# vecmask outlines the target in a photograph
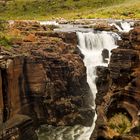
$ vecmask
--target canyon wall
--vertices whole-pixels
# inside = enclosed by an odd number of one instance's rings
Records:
[[[9,28],[11,33],[17,36],[23,36],[13,40],[12,45],[13,46],[10,50],[3,47],[1,47],[0,64],[0,109],[1,115],[0,122],[2,126],[6,126],[1,130],[1,134],[3,130],[3,137],[9,137],[5,135],[8,133],[11,138],[12,132],[19,133],[19,138],[22,135],[21,139],[26,138],[27,140],[28,135],[32,135],[30,139],[36,139],[35,135],[32,130],[42,124],[47,124],[57,126],[73,125],[80,124],[86,126],[91,126],[93,120],[94,112],[91,106],[92,97],[91,94],[90,89],[86,81],[86,69],[83,63],[82,56],[79,51],[77,47],[77,40],[76,33],[67,33],[59,32],[61,33],[51,32],[46,26],[42,26],[35,22],[29,23],[23,23],[17,22]],[[25,126],[29,126],[30,129],[28,133],[27,129],[25,129]]]
[[[111,59],[108,67],[97,67],[97,73],[98,77],[96,81],[98,91],[96,100],[97,108],[96,107],[98,117],[96,123],[96,127],[91,137],[91,140],[97,139],[100,140],[139,140],[140,136],[140,79],[139,81],[140,72],[140,27],[136,26],[133,30],[128,33],[122,33],[121,36],[122,40],[119,40],[118,43],[119,47],[113,50],[112,51]]]
[[[35,133],[35,129],[42,124],[47,124],[57,126],[63,126],[80,124],[84,126],[91,126],[93,121],[94,111],[91,107],[92,101],[93,100],[90,89],[86,81],[86,69],[83,62],[83,56],[77,47],[77,42],[78,44],[76,33],[72,32],[53,32],[52,30],[53,26],[49,26],[41,25],[36,22],[15,22],[15,24],[10,24],[9,31],[12,36],[16,36],[12,42],[12,48],[9,49],[1,46],[0,51],[0,139],[8,140],[13,137],[20,140],[25,139],[36,140],[37,138]],[[133,140],[139,140],[140,124],[140,94],[139,90],[140,83],[139,79],[140,71],[139,59],[140,49],[140,27],[137,26],[136,28],[128,33],[121,33],[122,40],[118,41],[119,47],[113,50],[112,51],[111,59],[108,67],[97,67],[97,76],[96,83],[98,91],[96,101],[96,110],[98,116],[95,129],[91,137],[91,140],[97,139],[116,140],[120,139]]]

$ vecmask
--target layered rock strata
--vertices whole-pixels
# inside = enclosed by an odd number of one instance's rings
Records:
[[[128,33],[122,33],[122,40],[118,41],[119,47],[116,49],[112,50],[111,60],[108,68],[102,67],[97,68],[97,72],[98,78],[96,81],[98,91],[96,100],[97,108],[96,107],[98,117],[96,123],[96,127],[91,137],[91,140],[97,139],[106,140],[139,140],[140,136],[140,82],[139,78],[140,74],[139,69],[140,71],[140,27],[136,26],[133,30]]]
[[[90,106],[92,98],[89,87],[86,81],[86,69],[83,63],[82,58],[78,49],[77,48],[77,38],[75,33],[56,33],[49,30],[47,26],[42,26],[35,22],[31,24],[19,22],[14,23],[16,24],[10,26],[9,32],[13,35],[19,36],[16,39],[15,37],[12,43],[13,48],[9,49],[5,49],[4,47],[1,47],[0,60],[0,109],[1,115],[0,122],[3,126],[6,125],[4,129],[11,127],[9,130],[14,126],[9,126],[8,123],[12,118],[14,124],[17,120],[15,116],[19,114],[29,118],[33,120],[33,124],[34,128],[42,124],[47,124],[56,126],[63,125],[73,125],[80,124],[86,126],[92,125],[94,112]],[[29,121],[23,121],[24,119],[18,121],[19,123],[16,127],[20,133],[24,130],[27,136],[28,136],[32,129],[29,127],[25,128],[23,123]],[[22,135],[22,137],[26,137]]]

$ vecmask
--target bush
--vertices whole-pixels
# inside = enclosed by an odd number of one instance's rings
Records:
[[[120,134],[124,134],[129,132],[131,127],[131,122],[127,116],[125,114],[119,113],[120,114],[115,114],[109,121],[109,127]]]
[[[10,48],[11,46],[11,39],[5,36],[1,36],[0,34],[0,45],[5,47]]]
[[[6,27],[6,22],[2,20],[0,20],[0,31],[4,31]]]
[[[8,36],[7,37],[5,33],[6,27],[6,21],[2,20],[0,20],[0,46],[4,46],[9,48],[11,44],[11,40]]]

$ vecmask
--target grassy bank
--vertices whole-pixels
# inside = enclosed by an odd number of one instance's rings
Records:
[[[0,18],[3,19],[39,19],[39,20],[59,18],[71,19],[84,18],[124,18],[122,19],[131,18],[140,19],[140,1],[138,0],[12,0],[6,3],[1,3],[0,1]]]

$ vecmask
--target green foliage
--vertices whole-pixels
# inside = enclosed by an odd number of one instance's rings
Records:
[[[3,37],[4,38],[0,38],[0,45],[8,47],[6,46],[9,46],[9,40],[7,38]]]
[[[7,37],[4,33],[0,32],[0,45],[5,47],[10,48],[12,44],[11,41],[12,43],[12,38],[8,36]]]
[[[109,121],[109,127],[120,134],[124,134],[129,132],[131,127],[131,123],[129,119],[125,114],[119,113],[120,114],[115,114]]]
[[[14,0],[9,2],[8,1],[6,5],[0,4],[0,17],[4,18],[5,19],[40,19],[44,20],[48,19],[59,18],[73,19],[78,18],[140,18],[140,1],[138,0]]]
[[[0,20],[0,46],[4,46],[8,48],[10,48],[11,44],[11,38],[8,36],[6,36],[5,32],[7,24],[6,21],[2,20]]]
[[[6,27],[6,22],[2,20],[0,20],[0,32],[4,31]]]

